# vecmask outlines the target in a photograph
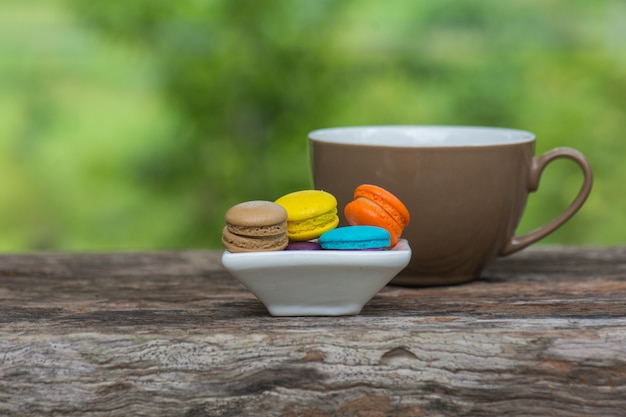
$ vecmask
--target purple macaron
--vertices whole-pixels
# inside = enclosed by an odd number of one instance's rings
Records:
[[[285,249],[286,250],[321,250],[321,246],[318,242],[310,241],[290,241]]]

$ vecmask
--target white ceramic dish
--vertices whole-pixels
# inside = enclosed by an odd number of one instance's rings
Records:
[[[401,239],[393,249],[384,251],[350,251],[328,250],[258,252],[246,253],[232,253],[225,251],[222,257],[222,263],[227,270],[250,290],[266,307],[271,315],[278,316],[354,315],[359,313],[367,302],[409,263],[411,256],[411,250],[406,240]]]

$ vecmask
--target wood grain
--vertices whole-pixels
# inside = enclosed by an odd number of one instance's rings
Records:
[[[384,416],[623,416],[626,409],[626,247],[606,248],[547,248],[527,250],[496,262],[475,282],[459,286],[426,288],[385,287],[358,316],[334,317],[277,318],[269,316],[262,304],[223,270],[218,251],[197,251],[142,253],[5,255],[0,258],[0,416],[308,416],[373,417]]]

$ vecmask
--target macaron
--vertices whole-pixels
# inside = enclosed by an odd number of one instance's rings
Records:
[[[391,246],[395,246],[404,230],[410,222],[410,215],[408,209],[395,195],[383,188],[375,185],[367,184],[362,184],[355,189],[353,200],[344,207],[344,215],[347,221],[351,225],[368,225],[381,227],[389,231],[391,235]]]
[[[327,192],[319,190],[303,190],[287,194],[274,201],[287,211],[287,232],[289,240],[298,241],[305,241],[317,238],[325,232],[338,226],[339,220],[337,213],[337,200],[333,195]]]
[[[312,250],[322,250],[321,246],[318,242],[314,241],[291,241],[284,250],[290,250],[299,251],[303,250],[307,251]]]
[[[257,200],[240,203],[230,208],[225,215],[226,224],[222,232],[222,244],[229,252],[251,252],[284,250],[288,244],[287,227],[287,212],[283,207],[270,201]]]
[[[391,235],[388,230],[380,227],[362,225],[364,226],[351,226],[339,227],[326,232],[320,236],[319,243],[323,249],[348,250],[366,250],[389,247]]]

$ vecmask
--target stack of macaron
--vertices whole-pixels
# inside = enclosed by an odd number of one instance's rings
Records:
[[[281,250],[285,249],[288,243],[287,228],[287,213],[283,207],[273,202],[260,200],[240,203],[230,208],[225,215],[226,224],[222,232],[222,244],[229,252],[252,252]]]
[[[272,202],[268,201],[254,201],[241,203],[228,210],[225,217],[226,223],[222,235],[222,241],[226,249],[232,252],[269,251],[276,250],[314,250],[319,249],[342,250],[381,250],[395,246],[403,231],[410,221],[409,212],[401,201],[390,192],[376,185],[364,184],[355,189],[353,200],[345,206],[344,215],[349,226],[338,227],[339,221],[336,198],[330,193],[320,190],[305,190],[289,193]]]
[[[390,246],[396,245],[403,231],[410,222],[410,215],[407,208],[395,195],[379,186],[368,184],[364,184],[357,187],[354,192],[353,200],[347,204],[344,210],[344,214],[348,223],[352,225],[366,225],[382,227],[390,232],[391,238]]]

